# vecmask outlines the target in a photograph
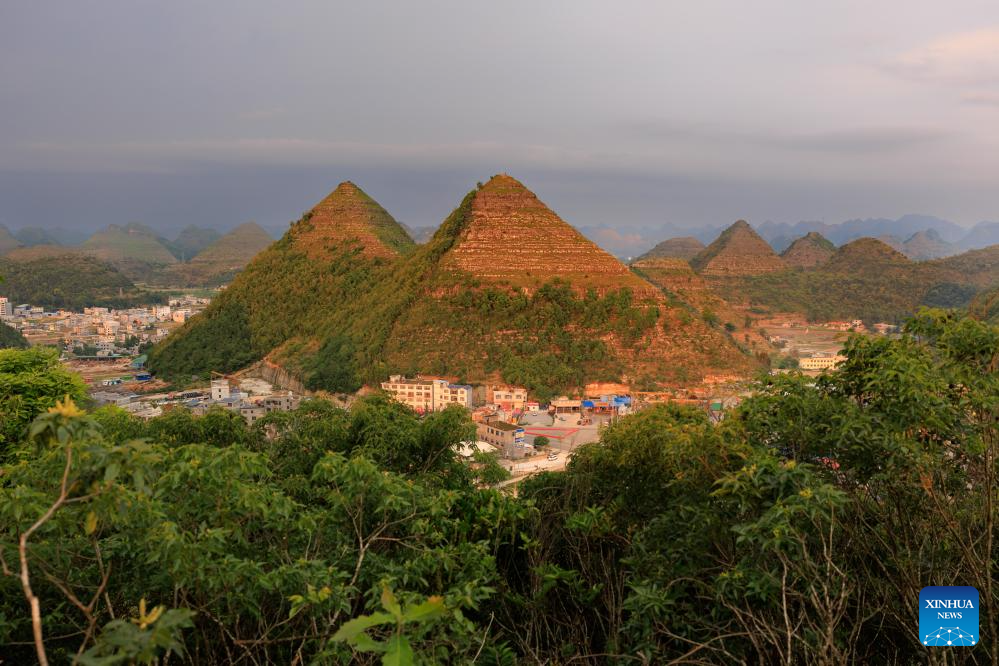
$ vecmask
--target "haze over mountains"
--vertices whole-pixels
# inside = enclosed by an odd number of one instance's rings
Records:
[[[752,225],[757,232],[778,253],[783,252],[794,240],[815,231],[838,246],[860,237],[878,237],[900,247],[911,240],[911,258],[935,258],[999,243],[999,222],[981,222],[969,228],[934,216],[909,214],[896,219],[884,218],[853,219],[838,223],[807,221],[792,224],[768,222]],[[608,251],[624,259],[643,256],[662,241],[684,237],[693,238],[704,244],[710,244],[727,225],[694,226],[667,224],[660,226],[596,226],[580,227],[581,231]],[[927,250],[924,237],[928,232],[933,239],[933,247]]]
[[[272,237],[260,226],[252,222],[240,225],[223,235],[214,229],[187,226],[172,239],[165,238],[150,227],[137,223],[108,225],[76,244],[68,242],[76,237],[61,230],[27,226],[14,234],[0,225],[0,255],[15,261],[25,261],[79,254],[91,257],[119,271],[132,281],[165,286],[214,286],[229,280],[260,251],[272,242]]]

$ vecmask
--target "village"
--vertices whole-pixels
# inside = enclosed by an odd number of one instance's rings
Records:
[[[180,407],[200,416],[215,408],[237,413],[251,426],[270,412],[294,410],[307,394],[278,389],[261,378],[216,376],[207,386],[174,392],[144,369],[144,350],[207,306],[211,299],[187,294],[170,299],[167,304],[118,310],[102,307],[87,307],[81,313],[64,310],[50,311],[28,304],[15,305],[0,296],[0,319],[17,329],[34,345],[58,345],[64,363],[85,378],[96,406],[115,405],[139,418],[150,419]],[[393,375],[379,385],[382,391],[422,415],[455,405],[468,411],[476,429],[476,438],[463,444],[460,453],[471,461],[478,452],[495,455],[515,479],[540,470],[561,470],[578,446],[599,440],[601,430],[624,415],[663,401],[697,407],[717,421],[746,395],[744,383],[728,377],[707,378],[702,387],[656,391],[636,391],[624,384],[589,384],[579,395],[558,397],[544,403],[532,400],[526,387],[492,384],[460,384],[443,377]],[[758,325],[768,331],[766,339],[778,355],[795,359],[792,366],[811,376],[834,367],[845,358],[840,353],[845,337],[851,333],[890,335],[897,327],[881,322],[868,328],[859,320],[808,323],[791,314],[759,320]],[[780,366],[771,372],[788,370]]]
[[[186,294],[169,300],[167,305],[153,305],[118,310],[105,307],[87,307],[81,312],[60,309],[52,311],[29,304],[13,304],[5,296],[0,296],[0,320],[19,331],[33,345],[58,345],[64,353],[77,357],[112,358],[138,354],[140,347],[150,345],[163,339],[175,328],[208,305],[210,298]]]

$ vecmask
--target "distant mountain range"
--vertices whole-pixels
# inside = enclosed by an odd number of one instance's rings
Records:
[[[740,220],[722,232],[712,243],[688,262],[707,287],[728,303],[758,314],[795,313],[815,322],[836,319],[897,322],[914,313],[920,306],[943,307],[965,307],[981,291],[999,283],[999,244],[949,255],[941,258],[931,258],[946,243],[936,230],[916,232],[896,247],[882,239],[862,236],[838,247],[816,230],[794,240],[779,257],[757,230]],[[689,287],[691,281],[677,266],[651,263],[644,258],[633,264],[664,288],[673,291]],[[918,261],[910,258],[906,253],[922,255]]]
[[[166,238],[143,224],[109,225],[86,238],[63,229],[25,227],[14,233],[0,225],[0,255],[15,261],[33,261],[43,258],[83,255],[91,257],[112,267],[133,281],[162,286],[213,286],[229,280],[257,254],[273,241],[271,235],[258,225],[251,222],[240,225],[224,235],[214,229],[189,226],[181,230],[173,239]]]
[[[833,224],[815,221],[804,221],[793,224],[766,222],[753,226],[755,230],[778,253],[784,252],[795,240],[811,232],[817,232],[837,246],[862,237],[879,237],[914,259],[937,258],[999,243],[999,222],[981,222],[970,228],[934,216],[911,214],[894,219],[886,218],[855,219]],[[629,226],[625,227],[595,226],[580,227],[580,231],[604,249],[623,259],[656,256],[647,254],[658,244],[664,241],[685,237],[694,239],[706,245],[712,242],[726,227],[722,225],[695,226],[679,224],[666,224],[658,226]],[[912,239],[908,248],[901,247]]]

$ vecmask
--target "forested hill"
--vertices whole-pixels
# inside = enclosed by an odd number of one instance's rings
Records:
[[[424,246],[414,246],[400,226],[353,184],[344,184],[292,228],[285,237],[251,263],[211,307],[152,351],[149,365],[160,374],[179,376],[233,370],[267,354],[315,388],[351,392],[364,383],[375,383],[391,372],[427,372],[477,381],[497,379],[524,385],[544,396],[592,382],[625,380],[651,387],[662,381],[698,383],[706,374],[748,373],[755,364],[726,334],[634,273],[558,217],[521,183],[504,174],[471,191]]]
[[[64,254],[42,254],[35,258],[16,260],[0,257],[0,273],[6,281],[0,284],[0,292],[14,303],[28,303],[48,308],[63,308],[79,310],[91,306],[124,307],[145,303],[156,302],[162,298],[139,289],[123,274],[112,266],[94,257],[72,252]]]
[[[762,311],[799,313],[813,321],[861,319],[869,323],[880,321],[897,322],[912,315],[921,307],[967,307],[972,298],[984,288],[999,283],[999,245],[941,259],[915,262],[878,239],[860,238],[840,247],[824,261],[811,260],[793,269],[755,275],[729,276],[704,275],[712,289],[729,302]]]

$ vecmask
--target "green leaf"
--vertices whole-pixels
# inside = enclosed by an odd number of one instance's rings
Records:
[[[427,601],[407,608],[404,614],[404,621],[421,622],[436,618],[443,614],[446,609],[442,598],[438,596],[431,596]]]
[[[384,613],[377,612],[370,615],[362,616],[351,620],[344,623],[333,636],[333,641],[350,641],[363,631],[371,627],[394,623],[394,619],[391,615]]]
[[[383,586],[383,591],[381,597],[381,602],[384,608],[388,611],[398,620],[402,620],[402,610],[392,591],[387,586]]]
[[[415,662],[415,656],[407,638],[403,636],[395,635],[388,642],[388,648],[382,660],[383,666],[412,666]]]
[[[388,648],[387,643],[376,641],[365,633],[360,633],[351,641],[351,645],[359,652],[386,652]]]
[[[84,526],[86,535],[91,535],[96,531],[97,525],[97,517],[94,511],[90,511],[86,517]]]

